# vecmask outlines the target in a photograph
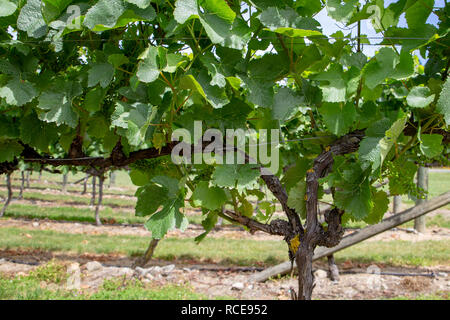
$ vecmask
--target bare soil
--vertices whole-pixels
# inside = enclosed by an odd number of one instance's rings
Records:
[[[249,276],[258,270],[248,271],[243,268],[230,268],[222,266],[190,263],[177,264],[171,272],[142,277],[131,269],[132,260],[126,257],[114,255],[82,255],[78,256],[61,253],[48,253],[36,251],[24,251],[2,250],[0,254],[0,273],[6,276],[25,275],[41,264],[56,258],[68,266],[75,262],[81,266],[81,289],[91,292],[97,290],[105,279],[116,278],[138,278],[151,287],[159,287],[169,284],[187,285],[197,292],[205,295],[210,298],[221,297],[230,297],[243,300],[262,299],[266,300],[277,299],[285,300],[290,299],[290,288],[297,288],[297,277],[285,277],[260,283],[249,282]],[[429,268],[398,268],[386,266],[348,265],[340,264],[341,273],[339,282],[332,282],[326,275],[326,268],[323,262],[314,263],[316,278],[316,286],[314,290],[313,298],[322,300],[337,299],[381,299],[405,296],[412,299],[421,295],[440,295],[448,300],[450,291],[449,268],[444,266]],[[85,264],[91,261],[98,261],[102,264],[102,268],[95,270],[88,270]],[[367,267],[378,268],[380,274],[367,274]],[[162,265],[163,261],[154,261],[152,265]]]

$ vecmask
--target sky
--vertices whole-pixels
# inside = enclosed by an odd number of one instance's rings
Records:
[[[328,36],[340,30],[341,30],[346,34],[350,31],[339,28],[343,26],[341,23],[340,27],[336,21],[329,17],[325,8],[317,14],[314,18],[321,24],[323,33]],[[376,33],[371,24],[367,19],[361,23],[361,34],[365,34],[368,37],[382,37],[381,33]],[[371,45],[365,45],[362,50],[365,55],[370,57],[374,56],[376,51],[380,49],[381,46]],[[438,21],[438,17],[432,13],[426,22],[436,25]],[[399,23],[399,27],[407,27],[407,25],[404,13],[400,16]],[[435,7],[445,7],[445,0],[435,0]],[[397,2],[397,0],[385,0],[385,7],[389,6],[392,3]],[[355,23],[352,32],[352,36],[355,37],[357,36],[357,28]],[[380,43],[383,39],[370,39],[371,44]],[[423,62],[423,59],[420,60]]]

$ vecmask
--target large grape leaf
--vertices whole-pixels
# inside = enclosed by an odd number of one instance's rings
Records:
[[[436,110],[440,113],[444,115],[444,118],[447,125],[450,125],[450,78],[447,78],[446,82],[444,84],[437,103],[437,107]]]
[[[197,0],[177,0],[175,4],[174,17],[177,22],[181,24],[183,24],[188,20],[192,18],[198,17],[200,13],[198,9]]]
[[[105,30],[123,27],[130,23],[138,21],[151,21],[156,17],[156,13],[152,6],[148,6],[143,9],[130,3],[130,1],[126,2],[122,0],[99,0],[96,4],[89,9],[82,24],[94,31],[103,31]]]
[[[383,218],[384,214],[388,211],[388,207],[390,202],[387,193],[384,191],[375,191],[372,196],[372,200],[374,204],[374,205],[368,216],[364,219],[365,222],[369,224],[375,224],[380,222]]]
[[[291,8],[280,9],[275,7],[271,7],[262,11],[259,18],[261,22],[268,30],[291,37],[304,37],[318,35],[322,35],[319,29],[320,25],[317,21],[309,17],[301,17]]]
[[[292,115],[293,111],[301,105],[304,101],[303,97],[298,94],[291,89],[286,87],[283,87],[278,90],[274,97],[274,101],[272,109],[272,115],[273,119],[285,121]]]
[[[19,156],[23,149],[23,148],[17,141],[8,139],[7,140],[3,139],[0,139],[0,163],[8,161],[9,162],[13,161],[15,157]]]
[[[53,122],[58,125],[65,124],[73,128],[77,127],[78,116],[72,107],[72,102],[75,97],[81,95],[82,91],[81,85],[78,82],[62,80],[57,80],[49,90],[42,93],[39,99],[38,107],[46,112],[39,115],[40,119],[47,122]]]
[[[106,88],[109,85],[112,80],[114,76],[114,70],[115,72],[113,65],[112,65],[108,63],[97,63],[92,65],[92,66],[88,72],[88,87],[92,87],[97,85],[98,83],[102,88]]]
[[[418,1],[408,1],[410,4],[405,13],[405,17],[407,22],[410,29],[419,29],[425,25],[428,18],[433,9],[435,0],[420,0]]]
[[[434,94],[430,94],[430,89],[427,87],[423,87],[417,86],[413,88],[412,88],[407,97],[406,100],[409,106],[413,108],[424,108],[426,107],[434,101],[435,96]]]
[[[416,164],[412,161],[408,161],[402,157],[392,162],[392,163],[389,167],[389,190],[391,195],[396,195],[407,194],[410,190],[412,185],[414,187],[414,178],[418,168]]]
[[[56,126],[52,123],[49,124],[39,120],[36,116],[32,115],[28,115],[21,120],[20,127],[20,137],[23,142],[42,151],[47,152],[52,144],[58,140],[58,132]]]
[[[288,199],[287,204],[290,208],[295,209],[296,213],[299,214],[302,218],[306,218],[306,181],[302,180],[300,180],[295,186],[291,188],[288,195]]]
[[[379,52],[375,56],[369,63],[367,63],[363,69],[363,74],[365,81],[365,83],[369,89],[374,89],[378,84],[382,83],[393,73],[395,68],[399,62],[399,59],[395,52],[390,48],[381,48]]]
[[[421,151],[426,157],[431,158],[437,157],[439,155],[443,152],[444,147],[442,144],[443,136],[438,134],[421,134],[420,137],[420,149]]]
[[[356,10],[355,4],[357,4],[359,0],[349,0],[345,1],[337,0],[327,0],[327,3],[326,1],[328,15],[337,21],[345,23],[349,22],[353,14]]]
[[[0,0],[0,17],[5,17],[11,15],[16,11],[17,7],[17,5],[13,2],[6,0]]]
[[[22,8],[18,17],[17,24],[18,29],[27,32],[28,36],[35,38],[40,38],[47,34],[48,29],[45,21],[42,15],[41,10],[41,0],[28,0]]]
[[[356,179],[351,179],[352,186],[347,186],[343,189],[338,189],[335,193],[335,205],[350,215],[356,220],[361,220],[366,218],[374,207],[374,203],[372,199],[369,181],[365,176],[363,181],[359,181]],[[347,170],[346,175],[348,178],[354,175],[353,171]],[[354,176],[359,177],[359,174]]]
[[[146,228],[151,231],[153,239],[161,239],[170,230],[176,228],[183,230],[187,227],[188,222],[185,216],[180,212],[180,208],[184,206],[184,189],[179,189],[179,180],[165,176],[158,176],[153,178],[149,184],[139,188],[136,192],[137,199],[136,208],[136,215],[141,216],[151,216],[145,224]]]
[[[210,187],[208,182],[204,181],[200,181],[202,182],[198,183],[193,193],[192,198],[193,202],[195,206],[199,206],[205,208],[209,210],[215,210],[219,209],[224,205],[227,200],[227,196],[223,188],[216,187],[212,186]]]
[[[168,203],[159,211],[151,216],[145,224],[145,226],[151,233],[153,239],[162,239],[167,233],[169,231],[176,228],[183,231],[188,227],[189,222],[185,215],[180,212],[180,208],[184,207],[184,199],[181,195],[180,197]]]
[[[245,189],[253,189],[257,187],[257,179],[260,175],[259,169],[255,165],[247,164],[224,164],[216,167],[212,176],[212,183],[217,186],[221,187],[232,188],[236,188],[240,191],[243,191]]]
[[[32,101],[38,94],[38,93],[33,84],[28,81],[24,80],[15,77],[10,80],[2,87],[0,87],[0,97],[5,98],[7,103],[11,105],[18,106],[22,106],[27,103]]]
[[[317,74],[311,77],[311,79],[321,81],[320,88],[322,89],[323,97],[324,101],[329,102],[342,102],[346,101],[346,93],[347,87],[346,82],[344,78],[344,73],[341,65],[337,64],[332,64],[328,70]]]
[[[115,110],[111,116],[111,125],[119,128],[117,133],[125,137],[126,137],[130,145],[134,146],[138,146],[143,143],[148,141],[153,137],[149,137],[148,133],[150,126],[161,119],[157,117],[158,109],[149,105],[137,102],[138,103],[130,104],[120,101],[116,102]]]
[[[325,123],[328,129],[334,134],[338,136],[341,136],[348,133],[354,122],[356,118],[356,111],[355,107],[353,103],[349,103],[345,104],[341,103],[324,103],[319,109],[319,111],[322,115]]]
[[[407,119],[406,115],[392,123],[389,119],[384,119],[374,122],[366,131],[366,135],[362,141],[358,152],[362,162],[364,162],[368,165],[372,165],[372,169],[375,170],[380,167],[392,147],[402,132],[405,126]]]
[[[67,6],[73,2],[75,0],[42,0],[42,4],[41,8],[42,14],[46,22],[48,23],[54,20],[59,17],[63,10],[67,8]]]

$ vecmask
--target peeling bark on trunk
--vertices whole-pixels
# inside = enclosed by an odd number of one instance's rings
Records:
[[[296,260],[298,272],[298,287],[297,300],[311,300],[312,293],[315,285],[314,282],[314,276],[312,270],[312,260],[314,253],[314,248],[309,247],[309,249],[306,244],[301,246],[300,250],[296,256]]]
[[[161,239],[152,239],[146,251],[142,257],[137,258],[133,265],[133,268],[140,267],[144,267],[151,259],[158,244],[160,240]]]
[[[11,201],[12,197],[12,193],[11,178],[11,173],[7,173],[6,178],[7,193],[7,197],[4,204],[2,209],[0,212],[0,217],[3,217],[4,213],[5,213],[8,206]]]
[[[97,226],[98,226],[102,225],[100,217],[100,210],[102,202],[103,195],[103,191],[104,177],[102,174],[100,177],[99,175],[99,193],[98,200],[95,211],[95,218]]]

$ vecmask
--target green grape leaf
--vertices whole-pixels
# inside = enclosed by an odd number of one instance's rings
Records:
[[[395,72],[395,68],[399,62],[399,58],[394,51],[390,48],[381,48],[380,50],[371,61],[364,66],[363,70],[363,74],[365,81],[366,86],[370,89],[374,89],[378,85],[382,83]]]
[[[151,216],[145,224],[145,226],[151,233],[153,239],[162,239],[167,233],[169,231],[176,228],[183,231],[188,227],[189,222],[185,216],[180,212],[180,208],[184,206],[184,199],[180,197],[167,204],[159,211]]]
[[[411,189],[415,187],[414,178],[418,168],[412,161],[408,161],[404,158],[399,158],[393,162],[388,166],[389,170],[389,190],[391,195],[396,195],[407,194]]]
[[[43,92],[39,98],[38,108],[47,111],[46,113],[40,113],[39,118],[44,121],[57,123],[57,125],[66,124],[72,128],[76,127],[78,120],[78,116],[72,107],[72,102],[74,98],[82,93],[82,88],[78,82],[59,80],[54,83],[54,85],[50,90]]]
[[[303,158],[296,160],[296,161],[294,165],[289,167],[281,180],[282,183],[285,187],[288,192],[292,188],[301,180],[305,178],[307,170],[311,168],[312,164],[312,162],[310,159]]]
[[[324,101],[329,102],[342,102],[346,101],[346,82],[344,79],[344,74],[341,65],[333,64],[328,70],[317,74],[311,77],[311,79],[321,81],[320,88],[322,89],[323,97]]]
[[[177,0],[175,4],[174,17],[177,22],[181,24],[183,24],[188,20],[197,17],[198,19],[199,13],[197,4],[197,0]]]
[[[334,200],[337,207],[343,210],[350,215],[356,220],[362,220],[366,218],[372,210],[374,206],[374,203],[372,199],[370,187],[368,179],[364,178],[365,180],[359,184],[354,184],[355,187],[351,189],[347,188],[342,190],[338,190],[336,191]]]
[[[257,179],[260,176],[260,172],[255,165],[247,164],[239,165],[241,164],[224,164],[216,167],[212,176],[212,184],[220,187],[233,188],[237,188],[241,192],[245,189],[253,189],[257,188]]]
[[[199,206],[205,208],[209,210],[215,210],[219,209],[224,205],[227,200],[227,197],[224,189],[217,187],[209,187],[209,183],[205,181],[201,181],[201,182],[197,184],[192,196],[193,202],[195,206]]]
[[[291,188],[288,195],[288,199],[287,203],[288,207],[294,209],[302,218],[306,218],[306,202],[305,198],[306,194],[306,181],[302,180],[301,180],[292,188]]]
[[[434,101],[435,95],[433,94],[430,95],[430,90],[428,87],[424,87],[417,86],[413,88],[412,88],[408,95],[406,99],[408,105],[413,108],[424,108]]]
[[[139,62],[138,70],[136,74],[139,80],[145,83],[149,83],[155,81],[159,76],[160,72],[158,62],[158,50],[156,47],[150,46],[139,56],[140,64]]]
[[[324,103],[319,109],[319,111],[322,115],[325,123],[328,129],[334,134],[338,136],[341,136],[348,133],[353,124],[356,119],[356,111],[355,107],[353,103],[348,103],[344,105],[343,103]]]
[[[84,108],[89,111],[94,112],[101,110],[101,106],[105,96],[106,92],[106,91],[99,87],[95,87],[90,90],[87,93],[84,100]]]
[[[436,111],[444,115],[444,118],[447,125],[450,125],[450,78],[447,78],[447,79],[443,86],[437,105]]]
[[[27,103],[32,101],[38,94],[38,93],[33,84],[25,80],[21,80],[18,78],[14,78],[5,83],[7,84],[0,88],[0,97],[5,98],[7,103],[11,105],[18,106],[22,106]]]
[[[409,28],[414,29],[419,29],[425,25],[428,18],[433,8],[434,4],[434,0],[421,0],[419,1],[407,1],[412,3],[405,12],[405,17]]]
[[[334,19],[334,20],[345,23],[349,22],[354,12],[356,12],[355,6],[358,2],[358,0],[349,0],[345,1],[337,0],[327,0],[327,3],[326,1],[328,15]]]
[[[1,139],[0,142],[0,163],[8,161],[9,162],[13,161],[15,157],[19,156],[23,149],[23,148],[17,141],[13,140],[5,140]]]
[[[443,151],[444,147],[442,144],[443,136],[438,134],[421,134],[420,137],[420,149],[423,154],[427,157],[429,158],[433,158],[439,156]]]
[[[123,27],[124,27],[130,23],[138,21],[151,21],[156,17],[156,13],[152,6],[149,6],[143,9],[136,6],[130,2],[126,2],[121,0],[99,0],[96,4],[89,9],[85,16],[83,23],[83,25],[94,31],[101,31]],[[142,2],[138,4],[142,6]]]
[[[50,124],[40,121],[36,116],[32,115],[28,115],[21,120],[20,127],[20,135],[21,141],[29,145],[45,152],[49,151],[49,147],[58,140],[58,132],[56,127],[54,124]]]
[[[20,11],[17,22],[17,26],[19,30],[26,31],[29,37],[40,38],[47,34],[48,29],[45,21],[42,15],[41,10],[41,0],[28,0],[25,4]]]
[[[42,14],[47,23],[52,21],[59,17],[65,8],[66,9],[69,4],[73,2],[73,0],[42,0],[42,6],[41,8]]]
[[[145,9],[150,6],[151,0],[125,0],[126,2],[131,3],[142,9]]]
[[[283,87],[278,90],[274,97],[274,102],[272,108],[272,115],[273,119],[285,121],[290,117],[295,109],[301,105],[304,101],[303,97],[298,94],[291,89],[286,87]]]
[[[199,0],[198,3],[204,8],[207,13],[207,14],[217,16],[226,21],[230,24],[233,24],[234,20],[235,20],[236,16],[235,12],[230,8],[225,0]]]
[[[270,7],[262,11],[259,18],[262,24],[268,28],[268,30],[291,37],[304,37],[318,35],[322,35],[318,28],[320,25],[317,21],[309,17],[300,17],[292,8],[280,9],[274,7]]]
[[[17,5],[14,3],[7,0],[0,0],[0,17],[4,17],[12,15],[16,10],[17,9]]]
[[[392,125],[390,119],[384,119],[374,122],[366,131],[366,135],[361,142],[360,147],[358,152],[362,162],[365,162],[372,165],[372,169],[375,170],[380,167],[392,147],[402,132],[406,124],[407,116],[405,115],[393,123]]]
[[[108,62],[116,68],[117,68],[124,64],[128,64],[129,63],[129,59],[123,54],[113,54],[109,56],[108,57]]]
[[[92,66],[88,72],[88,87],[92,87],[97,85],[98,83],[102,88],[106,88],[109,85],[112,80],[114,76],[114,68],[111,64],[107,63],[97,63]]]
[[[383,191],[375,191],[372,196],[372,200],[374,204],[374,205],[368,216],[364,219],[365,222],[369,224],[374,224],[378,223],[382,220],[384,215],[388,210],[389,202],[390,202],[387,193]]]

